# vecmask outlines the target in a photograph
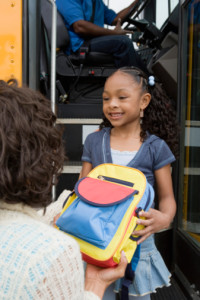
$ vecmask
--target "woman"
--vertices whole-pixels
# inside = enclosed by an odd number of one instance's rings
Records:
[[[75,241],[63,233],[48,225],[53,216],[58,212],[63,202],[62,198],[50,207],[52,185],[56,183],[56,179],[62,169],[64,157],[64,151],[61,139],[62,132],[55,126],[56,118],[51,110],[49,102],[39,93],[26,88],[18,88],[15,82],[11,81],[7,83],[0,80],[0,205],[0,299],[97,299],[101,299],[108,285],[118,278],[123,276],[127,263],[123,253],[120,265],[114,269],[100,269],[88,264],[84,288],[84,275],[81,257],[78,245]],[[43,208],[46,218],[39,214],[39,208]]]

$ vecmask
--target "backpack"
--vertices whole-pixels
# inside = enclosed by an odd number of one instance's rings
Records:
[[[119,263],[121,250],[124,251],[127,259],[130,264],[128,273],[132,274],[127,274],[128,284],[130,284],[139,259],[139,253],[140,247],[136,245],[139,237],[132,235],[133,230],[139,230],[143,228],[143,225],[137,225],[138,214],[141,210],[148,211],[153,202],[154,196],[154,191],[151,185],[147,181],[145,175],[138,169],[107,163],[96,166],[86,177],[80,179],[75,186],[75,191],[70,194],[56,223],[57,228],[72,236],[79,243],[82,256],[84,261],[102,267],[112,267]]]

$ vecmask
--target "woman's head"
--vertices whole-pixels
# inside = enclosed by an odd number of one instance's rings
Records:
[[[110,84],[112,78],[118,77],[117,85],[114,90],[120,90],[125,78],[127,82],[127,88],[129,85],[129,89],[136,96],[139,101],[139,105],[137,109],[137,114],[139,109],[142,116],[141,129],[140,135],[142,142],[146,137],[147,130],[150,134],[154,134],[160,137],[166,141],[174,154],[178,156],[178,128],[176,118],[176,113],[172,105],[172,101],[168,97],[166,93],[162,87],[160,83],[158,83],[154,76],[148,77],[144,72],[137,68],[133,67],[124,67],[119,69],[110,76],[106,81],[104,90],[103,99],[104,99],[103,103],[106,102],[106,97],[109,97],[108,90],[108,84]],[[116,125],[111,120],[106,113],[106,117],[104,114],[104,121],[100,126],[100,130],[104,127],[112,127]]]
[[[6,83],[0,80],[0,198],[9,203],[23,202],[34,207],[45,207],[51,202],[51,190],[53,182],[61,170],[64,158],[64,152],[61,140],[62,133],[55,127],[56,116],[51,112],[50,102],[40,93],[24,87],[20,89],[14,82]]]

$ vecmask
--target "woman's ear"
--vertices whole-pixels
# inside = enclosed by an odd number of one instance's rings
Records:
[[[144,93],[142,96],[141,103],[141,107],[140,108],[144,110],[149,104],[151,100],[151,94],[149,93]]]

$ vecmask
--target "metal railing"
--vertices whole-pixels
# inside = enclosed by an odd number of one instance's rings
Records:
[[[52,27],[51,34],[51,69],[50,92],[51,108],[54,114],[56,110],[56,45],[57,25],[57,8],[55,3],[54,0],[48,0],[52,5],[52,24],[51,29]],[[56,199],[56,189],[55,184],[52,188],[52,200],[55,201]]]

